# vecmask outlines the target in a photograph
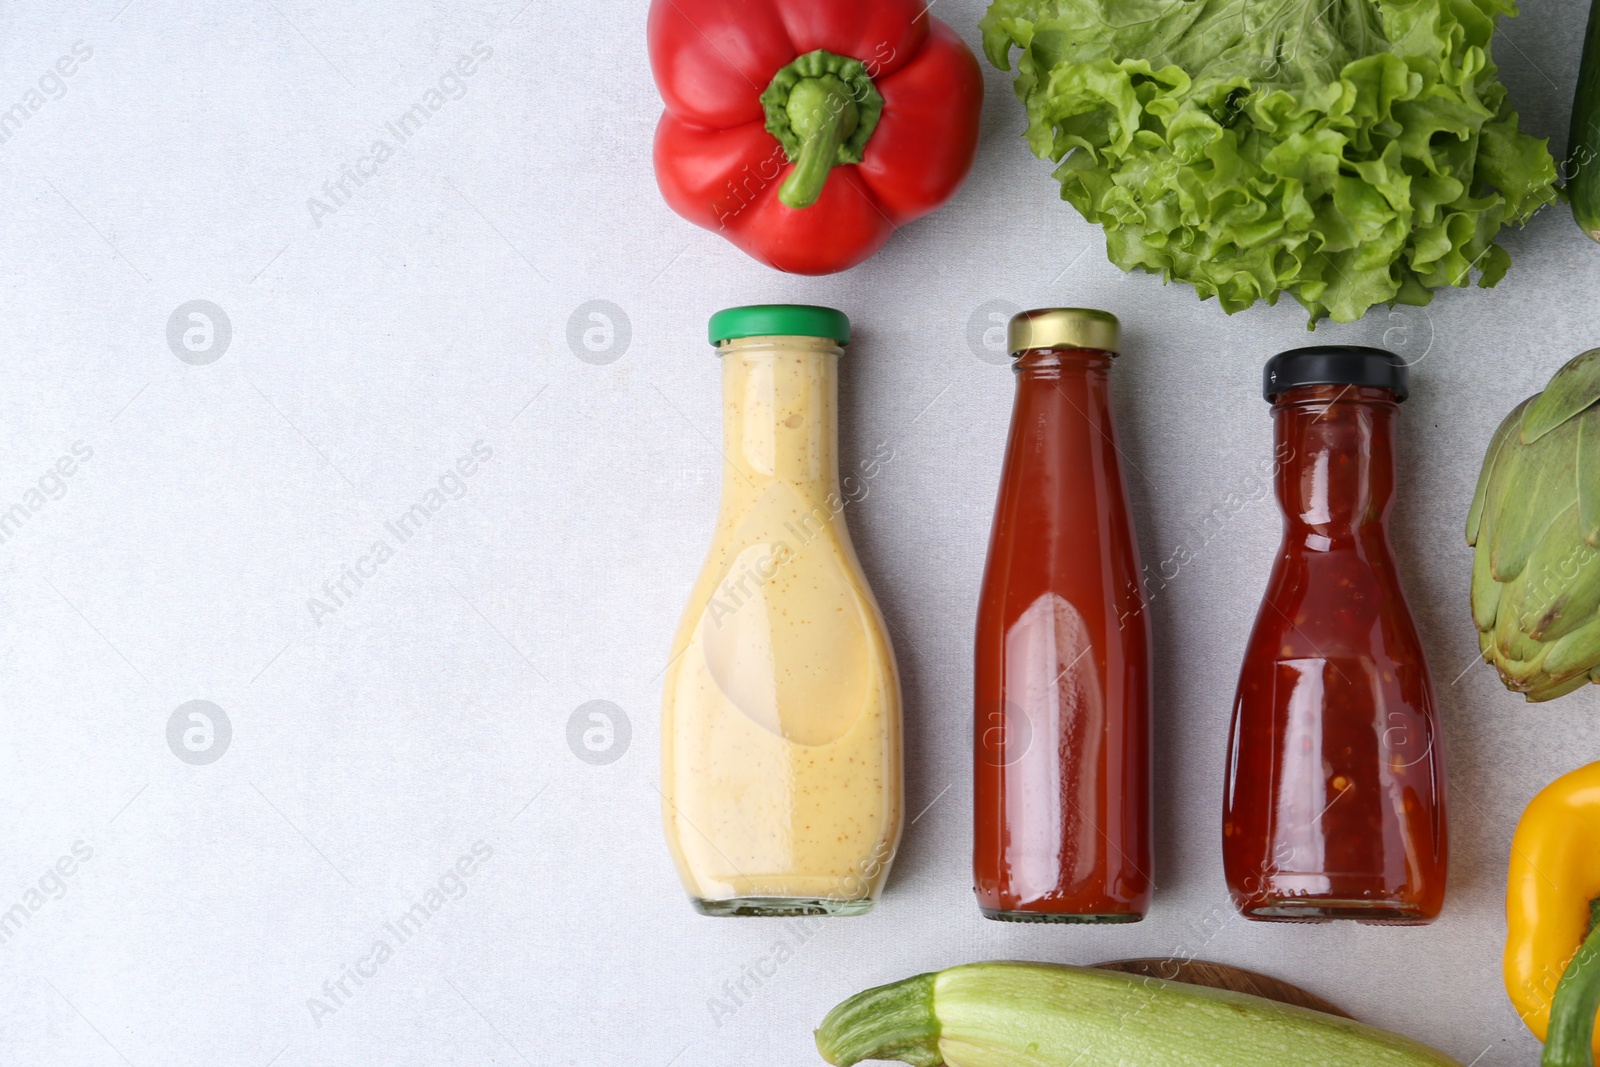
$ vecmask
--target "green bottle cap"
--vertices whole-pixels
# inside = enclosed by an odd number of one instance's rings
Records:
[[[837,310],[820,306],[789,304],[765,304],[730,308],[719,311],[710,318],[708,331],[710,343],[715,346],[732,339],[755,336],[807,336],[831,339],[841,345],[848,344],[850,337],[849,317]]]

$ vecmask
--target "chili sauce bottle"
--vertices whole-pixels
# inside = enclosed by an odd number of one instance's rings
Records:
[[[1150,631],[1140,580],[1141,570],[1111,405],[1110,374],[1118,343],[1118,321],[1108,313],[1083,308],[1024,311],[1009,322],[1008,338],[1016,379],[1016,394],[976,624],[974,883],[981,911],[992,920],[1109,924],[1142,919],[1151,896]]]
[[[717,346],[722,381],[724,470],[718,519],[708,555],[678,626],[664,682],[662,733],[663,818],[667,842],[693,906],[708,915],[858,914],[871,908],[883,885],[902,829],[901,691],[889,636],[848,535],[838,464],[838,363],[849,336],[849,320],[833,309],[794,305],[763,305],[719,311],[710,321],[710,341]]]
[[[1233,903],[1249,919],[1291,921],[1347,919],[1384,924],[1423,924],[1437,916],[1444,898],[1447,861],[1444,753],[1429,670],[1399,578],[1386,527],[1397,479],[1392,426],[1408,388],[1406,364],[1381,349],[1325,345],[1280,353],[1266,364],[1264,393],[1272,408],[1277,461],[1274,489],[1283,514],[1283,538],[1242,665],[1229,739],[1223,821],[1225,871]]]

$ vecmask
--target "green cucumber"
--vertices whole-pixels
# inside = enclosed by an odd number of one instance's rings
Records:
[[[1600,242],[1600,0],[1594,0],[1589,13],[1576,89],[1574,93],[1567,160],[1564,165],[1567,177],[1566,187],[1575,221],[1586,234]]]
[[[961,966],[866,990],[830,1010],[816,1034],[818,1049],[829,1063],[844,1067],[866,1060],[891,1059],[922,1067],[1283,1067],[1458,1067],[1459,1062],[1415,1041],[1349,1020],[1244,994],[1097,969],[1032,963],[998,962]]]

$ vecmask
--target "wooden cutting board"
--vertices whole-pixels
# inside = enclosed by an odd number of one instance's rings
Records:
[[[1275,978],[1234,966],[1203,961],[1171,958],[1141,958],[1106,962],[1095,965],[1103,969],[1240,992],[1345,1018],[1352,1018],[1349,1014],[1325,1000],[1298,987]]]

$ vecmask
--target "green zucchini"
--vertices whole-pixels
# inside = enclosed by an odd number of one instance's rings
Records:
[[[1564,166],[1567,178],[1566,186],[1575,220],[1581,229],[1594,240],[1600,241],[1600,0],[1593,0],[1588,19],[1573,105],[1569,135],[1568,158]]]
[[[1590,903],[1591,930],[1584,943],[1568,964],[1554,991],[1540,1067],[1594,1067],[1593,1039],[1597,1013],[1600,1009],[1600,900]]]
[[[816,1032],[817,1047],[829,1064],[844,1067],[866,1060],[897,1060],[919,1067],[1282,1067],[1458,1067],[1459,1062],[1415,1041],[1349,1020],[1244,994],[1097,969],[1031,963],[999,962],[959,966],[867,990],[836,1005]]]

